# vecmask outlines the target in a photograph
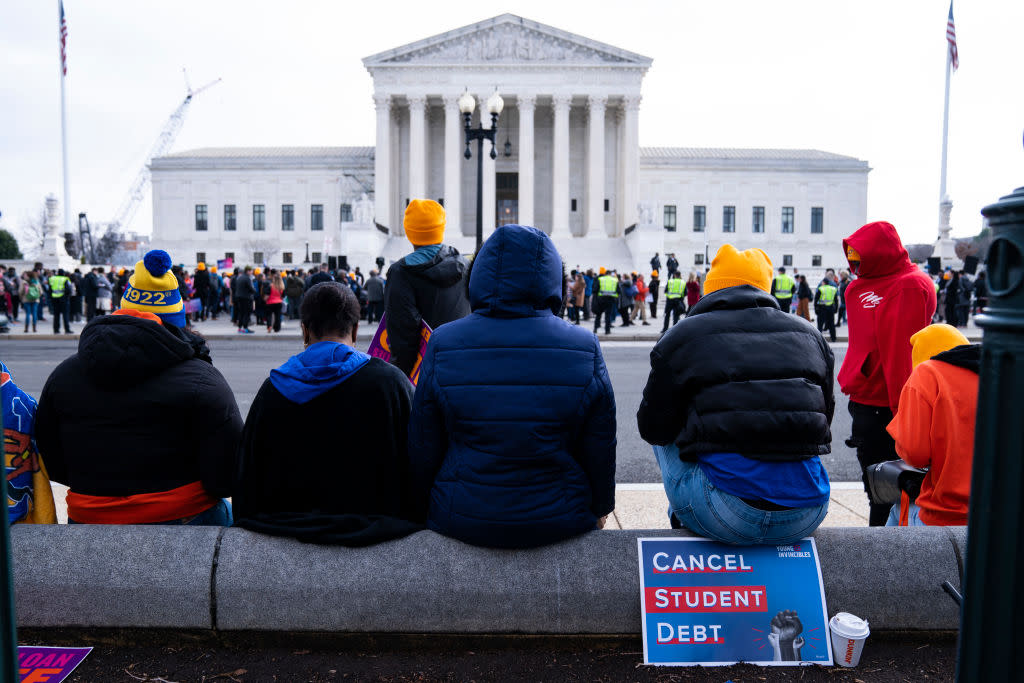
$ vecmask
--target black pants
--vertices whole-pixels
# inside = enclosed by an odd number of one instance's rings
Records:
[[[367,323],[379,322],[383,315],[384,309],[384,301],[372,301],[367,303]]]
[[[96,315],[97,311],[96,306],[97,298],[93,297],[85,296],[86,310],[86,322],[91,321]]]
[[[845,303],[840,303],[837,318],[837,324],[842,325],[846,320],[846,308]]]
[[[653,318],[657,317],[658,299],[658,295],[653,293],[652,293],[652,300],[650,303],[650,307],[651,317]]]
[[[275,304],[265,304],[265,317],[268,330],[272,328],[275,333],[281,331],[282,303],[277,303]]]
[[[58,334],[60,330],[60,322],[62,315],[65,333],[71,333],[69,322],[70,308],[69,296],[52,298],[53,316],[53,330],[54,334]]]
[[[676,324],[684,310],[683,298],[666,298],[665,304],[663,328],[662,333],[668,329],[670,317],[673,318],[672,325]]]
[[[834,310],[832,306],[815,305],[815,314],[817,321],[818,331],[824,333],[826,327],[830,334],[830,341],[836,342],[836,335],[834,315]]]
[[[894,415],[889,408],[861,404],[850,400],[849,410],[853,419],[851,439],[846,442],[848,446],[856,448],[858,460],[861,467],[863,484],[868,497],[870,506],[869,521],[870,526],[884,526],[892,506],[888,504],[878,504],[873,501],[867,481],[866,470],[868,466],[885,461],[898,459],[894,441],[885,429],[892,420]]]
[[[605,296],[597,296],[594,312],[594,332],[596,333],[600,326],[602,313],[604,315],[605,323],[605,334],[611,334],[612,315],[617,306],[617,297]]]
[[[244,299],[236,299],[236,310],[238,323],[238,327],[244,329],[248,329],[250,324],[251,317],[253,306],[253,299],[242,298]]]
[[[790,313],[791,309],[792,297],[783,298],[779,297],[775,297],[777,302],[779,305],[781,310],[786,313]]]

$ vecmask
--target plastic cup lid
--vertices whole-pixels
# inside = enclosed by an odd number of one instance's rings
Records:
[[[869,625],[867,621],[847,612],[839,612],[829,622],[830,629],[837,634],[844,637],[857,639],[862,638],[866,638],[870,633]]]

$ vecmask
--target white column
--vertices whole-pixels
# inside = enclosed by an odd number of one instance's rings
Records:
[[[571,95],[553,95],[554,120],[553,135],[552,178],[552,221],[550,234],[554,237],[571,237],[569,224],[570,202],[569,191],[569,114],[571,103]]]
[[[374,167],[375,175],[374,186],[375,210],[375,221],[393,230],[390,213],[391,201],[391,163],[391,102],[390,95],[384,94],[375,94],[373,98],[377,115],[376,130],[376,142]]]
[[[409,198],[426,198],[426,164],[425,160],[426,154],[425,113],[426,97],[417,95],[407,96],[410,118],[409,155]]]
[[[534,226],[535,169],[534,128],[536,97],[532,95],[520,95],[517,99],[519,118],[519,138],[518,143],[519,165],[518,190],[518,222],[523,225]]]
[[[621,151],[619,172],[622,179],[622,185],[623,191],[620,200],[621,211],[619,224],[615,226],[614,236],[618,237],[622,235],[626,227],[638,221],[639,144],[638,125],[639,108],[641,99],[639,95],[625,96],[623,106],[623,142]]]
[[[461,236],[461,176],[462,152],[461,145],[463,141],[461,115],[458,106],[459,93],[443,96],[445,115],[444,170],[444,200],[447,220],[446,235]]]
[[[603,95],[595,96],[588,97],[589,117],[589,140],[587,160],[588,164],[587,179],[587,205],[584,229],[584,234],[596,237],[605,237],[604,203],[605,193],[605,113],[607,97]]]
[[[496,222],[496,162],[490,156],[492,145],[488,140],[483,143],[482,184],[482,198],[483,238],[486,242],[487,237],[494,231]],[[486,111],[486,101],[492,95],[494,91],[485,92],[478,96],[478,104],[477,109],[483,122],[484,127],[490,127],[491,117]]]

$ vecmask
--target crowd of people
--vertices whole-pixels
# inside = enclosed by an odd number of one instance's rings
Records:
[[[245,267],[221,278],[212,267],[179,274],[165,251],[152,250],[112,290],[120,296],[110,315],[95,315],[81,332],[78,350],[53,370],[37,402],[18,388],[6,365],[2,375],[10,519],[25,522],[55,522],[49,481],[67,485],[68,523],[230,525],[317,542],[364,546],[427,528],[475,545],[516,548],[546,544],[602,527],[615,506],[616,410],[613,389],[596,335],[579,326],[580,320],[620,317],[624,325],[657,313],[660,263],[652,259],[652,277],[599,270],[568,273],[550,237],[534,227],[507,225],[494,231],[471,261],[444,242],[445,212],[437,202],[411,200],[403,224],[414,250],[390,266],[386,278],[333,277],[325,265],[313,273],[261,273]],[[811,296],[761,250],[721,246],[702,282],[695,274],[685,282],[671,260],[665,280],[665,332],[650,354],[650,370],[635,424],[661,467],[671,525],[734,544],[791,542],[812,533],[827,515],[831,487],[821,457],[831,452],[835,365],[832,348],[804,310],[791,314],[792,297],[814,302],[820,316],[848,317],[850,345],[837,380],[850,399],[853,446],[863,467],[896,457],[928,470],[919,493],[892,506],[871,500],[871,524],[963,524],[966,518],[979,353],[954,327],[933,323],[937,296],[932,280],[910,261],[892,224],[871,222],[843,241],[850,271],[829,272]],[[267,375],[245,418],[190,317],[232,312],[244,331],[252,313],[274,330],[284,310],[298,313],[304,349]],[[355,349],[358,324],[386,314],[391,363]],[[209,306],[189,311],[182,276]],[[424,324],[432,331],[424,351],[420,345]]]

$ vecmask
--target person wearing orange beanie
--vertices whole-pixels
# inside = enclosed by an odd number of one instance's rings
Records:
[[[772,293],[772,263],[761,249],[738,250],[728,243],[720,248],[705,279],[705,294],[678,323],[667,331],[651,352],[651,370],[636,419],[641,437],[653,446],[663,477],[673,525],[722,542],[737,544],[780,544],[793,542],[813,532],[827,514],[830,492],[828,476],[819,456],[830,453],[830,427],[835,405],[833,384],[834,356],[823,336],[808,321],[780,310]]]
[[[421,337],[426,327],[432,329],[470,314],[470,307],[464,281],[469,269],[466,259],[453,247],[443,244],[446,221],[445,209],[435,201],[427,199],[412,199],[406,208],[403,224],[406,236],[415,248],[413,252],[392,264],[387,273],[384,304],[386,329],[391,354],[390,361],[408,375],[412,375],[417,364]]]
[[[887,427],[887,432],[894,439],[897,455],[911,466],[929,469],[922,482],[919,495],[913,503],[905,492],[901,502],[892,507],[886,526],[966,526],[971,480],[980,362],[980,345],[971,345],[964,335],[948,324],[932,324],[911,336],[913,371],[902,389],[896,414]]]

